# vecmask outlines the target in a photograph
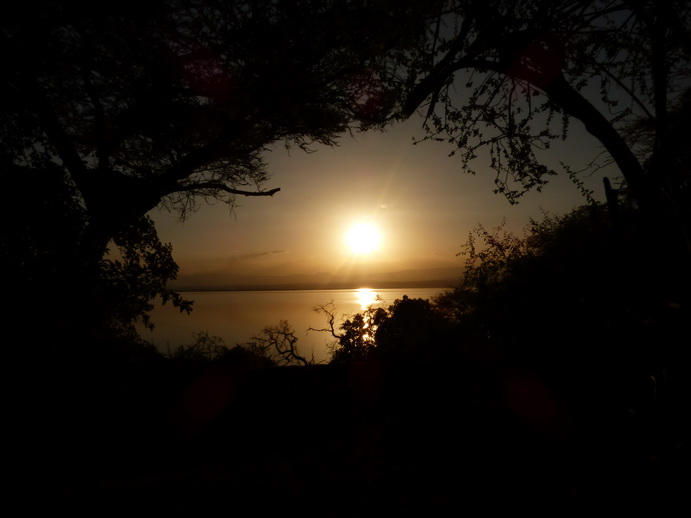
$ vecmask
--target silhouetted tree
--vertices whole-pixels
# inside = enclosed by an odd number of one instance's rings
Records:
[[[612,221],[604,205],[591,205],[579,208],[563,216],[547,216],[530,224],[522,237],[507,231],[503,226],[488,230],[480,226],[471,233],[465,246],[466,274],[458,287],[435,298],[434,303],[463,329],[464,344],[486,349],[495,356],[539,372],[565,395],[586,415],[600,419],[609,434],[617,426],[630,425],[625,433],[644,434],[638,438],[621,436],[621,444],[630,439],[649,456],[655,450],[677,459],[676,447],[688,431],[688,404],[688,351],[683,336],[687,336],[688,308],[677,302],[676,273],[668,268],[668,260],[655,248],[640,240],[640,213],[624,205],[619,222]]]
[[[382,357],[393,357],[420,360],[424,359],[438,361],[453,361],[454,349],[461,346],[454,341],[453,326],[429,299],[411,298],[405,295],[400,299],[395,300],[393,304],[388,307],[387,318],[382,320],[375,333],[376,355]]]
[[[325,332],[331,335],[335,340],[332,344],[331,363],[345,363],[362,360],[371,356],[376,346],[376,333],[378,328],[388,317],[387,311],[383,308],[371,306],[361,313],[345,317],[342,322],[337,323],[336,309],[333,302],[315,307],[313,311],[323,314],[327,320],[327,327],[318,329],[310,328],[310,331]]]
[[[253,336],[249,342],[240,346],[259,355],[269,359],[277,365],[301,365],[305,366],[314,364],[314,359],[313,355],[309,359],[301,354],[297,345],[298,339],[289,323],[283,319],[278,325],[265,327],[258,336]]]
[[[569,119],[576,119],[598,140],[621,171],[632,197],[656,230],[648,235],[671,256],[684,254],[688,261],[690,219],[687,182],[680,178],[678,164],[686,146],[679,144],[671,113],[682,103],[681,94],[688,85],[691,50],[691,8],[687,2],[617,1],[506,1],[462,0],[446,2],[426,40],[395,65],[406,72],[392,77],[389,87],[402,92],[398,116],[406,119],[417,110],[425,110],[428,138],[450,143],[465,169],[475,172],[474,159],[486,155],[496,174],[496,191],[514,202],[527,190],[541,188],[556,171],[541,162],[539,153],[557,139],[567,139]],[[640,141],[627,139],[629,125],[644,120],[651,129],[651,145],[642,147]],[[575,177],[575,171],[565,164],[566,172]]]
[[[416,298],[412,299],[405,295],[401,299],[397,299],[386,308],[371,306],[364,311],[344,318],[340,324],[336,324],[335,308],[332,303],[316,307],[315,312],[322,313],[327,319],[327,328],[310,330],[328,332],[334,339],[331,363],[347,363],[374,358],[395,362],[400,360],[409,361],[454,362],[454,355],[462,348],[457,342],[457,328],[449,317],[435,304],[426,299]]]
[[[209,335],[208,332],[195,333],[193,343],[186,345],[180,345],[169,355],[173,359],[201,362],[211,362],[219,360],[227,353],[228,349],[224,342],[220,337]]]
[[[190,344],[178,346],[169,356],[172,360],[194,365],[229,364],[235,367],[245,368],[262,367],[275,367],[277,363],[273,356],[273,350],[253,342],[228,347],[222,338],[210,335],[206,332],[201,332],[194,335],[194,341]]]
[[[36,188],[37,196],[59,189],[59,199],[69,200],[70,213],[53,221],[64,221],[69,239],[57,247],[35,220],[24,219],[31,250],[51,250],[50,278],[70,279],[73,295],[67,304],[86,322],[103,320],[96,312],[106,247],[119,248],[114,236],[138,228],[148,210],[162,205],[187,217],[201,199],[218,199],[232,204],[236,196],[267,196],[277,191],[263,187],[268,178],[261,152],[276,141],[305,148],[313,141],[332,145],[340,134],[355,127],[377,127],[424,109],[429,138],[450,142],[468,170],[484,148],[496,173],[497,190],[514,202],[526,189],[540,188],[554,172],[535,153],[568,134],[568,119],[576,118],[602,144],[621,171],[633,198],[650,223],[646,236],[669,257],[683,257],[674,268],[687,286],[689,217],[685,161],[672,114],[681,110],[691,51],[688,22],[691,8],[684,2],[626,2],[571,0],[529,2],[461,0],[431,2],[259,1],[251,4],[213,0],[161,0],[145,5],[114,1],[90,5],[34,1],[3,6],[0,52],[6,65],[0,87],[0,170],[3,186],[49,174],[53,180]],[[628,140],[626,129],[643,119],[653,128],[652,147]],[[62,205],[40,199],[36,203],[52,215]],[[49,284],[47,293],[61,293],[64,281]],[[26,286],[29,279],[16,277],[16,286]],[[15,240],[2,243],[11,255]]]
[[[612,222],[604,205],[582,207],[564,216],[547,216],[540,221],[533,221],[520,237],[500,227],[490,230],[479,227],[470,235],[464,251],[467,257],[465,277],[457,288],[438,297],[435,302],[465,329],[474,344],[481,344],[515,361],[524,362],[553,374],[559,372],[573,381],[589,379],[603,390],[621,382],[622,390],[628,376],[657,375],[662,368],[675,372],[675,376],[682,376],[685,371],[686,348],[673,337],[683,335],[688,310],[675,301],[675,272],[666,269],[667,261],[657,250],[641,243],[636,226],[640,225],[635,210],[623,210],[621,226]]]
[[[425,2],[260,1],[251,3],[214,0],[158,0],[150,3],[110,2],[92,3],[31,1],[3,6],[0,24],[0,53],[4,63],[0,89],[0,181],[15,199],[11,206],[22,211],[21,222],[9,210],[3,219],[13,237],[3,240],[3,271],[21,265],[12,277],[16,291],[41,289],[73,312],[73,329],[95,327],[104,320],[121,319],[128,325],[149,306],[142,301],[158,294],[185,309],[187,304],[163,287],[176,273],[169,246],[158,243],[145,213],[160,205],[187,217],[201,200],[216,199],[232,205],[236,196],[270,196],[279,190],[263,188],[268,178],[262,153],[269,145],[279,142],[305,149],[312,141],[332,145],[341,133],[361,123],[364,128],[376,123],[380,110],[388,111],[393,101],[382,87],[378,63],[396,46],[419,33],[424,24]],[[138,302],[123,311],[129,296],[106,308],[115,295],[110,282],[138,291]],[[124,263],[103,262],[107,248],[126,257]],[[49,327],[61,327],[68,315],[63,311],[58,319],[40,315]],[[139,250],[137,262],[146,275],[133,276],[133,250]],[[26,311],[15,304],[14,317]]]

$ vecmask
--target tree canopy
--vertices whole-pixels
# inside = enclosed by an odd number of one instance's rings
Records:
[[[274,142],[304,148],[314,142],[333,144],[340,134],[359,125],[366,127],[375,123],[374,115],[390,103],[381,93],[378,64],[392,48],[422,30],[423,3],[371,2],[262,1],[249,3],[208,0],[161,0],[144,4],[133,2],[106,2],[85,6],[81,3],[32,1],[3,7],[0,53],[5,64],[0,87],[0,171],[3,189],[38,200],[27,205],[43,212],[24,220],[26,235],[9,239],[2,245],[10,256],[50,256],[47,292],[60,292],[68,283],[76,294],[67,307],[84,301],[74,312],[90,315],[106,270],[113,273],[112,260],[103,260],[108,246],[127,258],[138,245],[133,236],[152,243],[144,215],[156,206],[168,207],[186,218],[200,200],[214,198],[232,204],[236,196],[268,196],[280,189],[264,187],[269,176],[261,153]],[[175,276],[176,270],[146,261],[154,256],[139,256],[141,277],[128,280],[132,291],[153,276],[162,296],[169,297],[164,283]],[[41,229],[43,220],[62,221],[69,236],[58,244]],[[168,253],[159,242],[157,256]],[[55,192],[64,203],[49,200]],[[18,280],[18,285],[31,281],[31,276]],[[148,287],[144,298],[156,295]],[[4,225],[14,226],[7,216]]]
[[[144,299],[159,294],[185,308],[184,302],[164,289],[177,270],[153,257],[174,263],[166,245],[157,241],[144,217],[154,206],[168,207],[186,218],[202,199],[218,199],[232,204],[237,196],[268,196],[279,189],[266,187],[269,176],[261,153],[275,142],[306,149],[313,142],[333,144],[343,132],[384,126],[422,111],[429,138],[449,142],[465,170],[473,171],[484,150],[496,175],[496,190],[515,202],[527,189],[540,189],[555,171],[541,161],[540,152],[556,139],[568,137],[568,120],[577,119],[602,145],[621,172],[632,198],[650,222],[649,235],[666,255],[689,258],[689,163],[684,141],[691,42],[689,31],[690,8],[686,2],[546,0],[528,2],[503,0],[393,1],[283,1],[159,0],[152,2],[55,3],[36,0],[3,7],[0,53],[6,66],[0,85],[0,180],[5,191],[23,193],[7,209],[3,247],[7,268],[20,265],[17,283],[70,278],[75,294],[65,307],[85,301],[75,313],[92,315],[109,273],[118,271],[107,251],[130,258],[129,289],[144,285]],[[62,292],[66,282],[52,282],[47,292]],[[58,232],[46,232],[41,223],[49,219]],[[18,211],[23,220],[15,225],[10,215]]]
[[[392,84],[392,88],[404,90],[397,115],[408,118],[415,110],[424,109],[430,137],[446,140],[458,148],[464,167],[469,165],[485,145],[497,176],[497,190],[515,200],[524,190],[541,186],[552,171],[540,162],[535,151],[549,147],[551,140],[566,137],[568,118],[579,119],[615,161],[639,205],[653,204],[661,196],[674,196],[672,173],[657,162],[673,163],[679,159],[669,127],[670,114],[679,104],[688,85],[691,40],[689,34],[689,6],[686,2],[592,1],[577,0],[525,2],[464,0],[447,2],[434,25],[432,36],[407,59],[403,80]],[[638,140],[627,141],[626,127],[639,120],[649,120],[654,128],[654,145],[645,149]]]
[[[375,100],[372,68],[384,49],[397,43],[402,33],[414,29],[406,8],[397,9],[387,2],[365,8],[366,4],[337,2],[256,2],[250,4],[204,0],[191,2],[161,1],[144,5],[110,2],[91,7],[30,2],[10,8],[3,16],[3,56],[8,64],[3,83],[3,166],[43,170],[48,163],[59,163],[79,190],[94,226],[117,229],[162,202],[185,213],[193,208],[196,197],[219,197],[231,202],[235,195],[268,195],[276,191],[259,189],[267,179],[261,152],[267,145],[282,141],[304,147],[313,141],[330,144],[352,124],[367,117],[365,112]]]

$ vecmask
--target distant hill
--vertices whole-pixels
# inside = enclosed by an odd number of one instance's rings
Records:
[[[170,285],[171,288],[180,291],[239,290],[317,289],[346,289],[368,287],[381,289],[443,287],[452,287],[457,285],[462,275],[462,268],[438,268],[423,270],[405,270],[387,273],[367,274],[335,275],[323,272],[308,275],[300,274],[281,276],[246,275],[242,276],[230,274],[202,274],[184,275]]]

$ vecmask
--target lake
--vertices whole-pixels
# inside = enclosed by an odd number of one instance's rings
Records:
[[[181,292],[184,298],[194,300],[193,310],[190,315],[180,312],[169,304],[165,306],[157,305],[150,315],[156,328],[152,332],[140,327],[142,337],[152,342],[164,353],[174,350],[177,346],[192,344],[196,333],[205,332],[223,339],[228,346],[246,342],[266,327],[277,325],[282,319],[289,322],[298,338],[297,346],[300,354],[308,358],[313,354],[316,362],[326,362],[329,358],[328,344],[334,341],[328,333],[308,331],[308,328],[323,328],[328,325],[325,316],[312,311],[315,306],[334,303],[336,316],[351,315],[362,311],[371,305],[385,307],[406,295],[412,298],[428,298],[447,289],[446,287],[434,288],[385,289],[295,290],[267,291],[217,291]]]

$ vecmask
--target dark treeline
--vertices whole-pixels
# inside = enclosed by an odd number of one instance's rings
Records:
[[[0,20],[0,193],[3,347],[2,379],[7,411],[10,491],[24,507],[91,515],[132,515],[132,510],[168,516],[275,515],[278,509],[325,516],[419,516],[460,514],[477,506],[579,513],[605,500],[623,507],[660,509],[684,494],[683,466],[687,463],[690,293],[689,112],[690,7],[687,2],[607,1],[276,1],[172,0],[84,3],[31,1],[3,5]],[[433,300],[407,299],[339,321],[332,306],[320,307],[335,344],[330,365],[311,365],[287,322],[267,329],[251,343],[228,347],[204,333],[166,357],[136,335],[135,324],[153,325],[148,315],[155,303],[170,303],[188,313],[194,304],[166,286],[179,273],[169,244],[160,242],[148,211],[161,206],[189,218],[200,202],[213,199],[233,205],[239,196],[275,196],[262,151],[276,142],[308,151],[310,143],[335,144],[343,133],[382,129],[419,114],[429,139],[445,143],[464,172],[495,171],[496,192],[515,204],[526,191],[541,189],[554,174],[568,175],[589,199],[581,178],[610,163],[620,176],[604,183],[606,204],[590,203],[570,213],[536,220],[522,236],[478,226],[465,245],[467,271],[459,286]],[[606,154],[581,171],[576,163],[548,168],[541,153],[557,140],[569,141],[570,123],[582,124]]]

